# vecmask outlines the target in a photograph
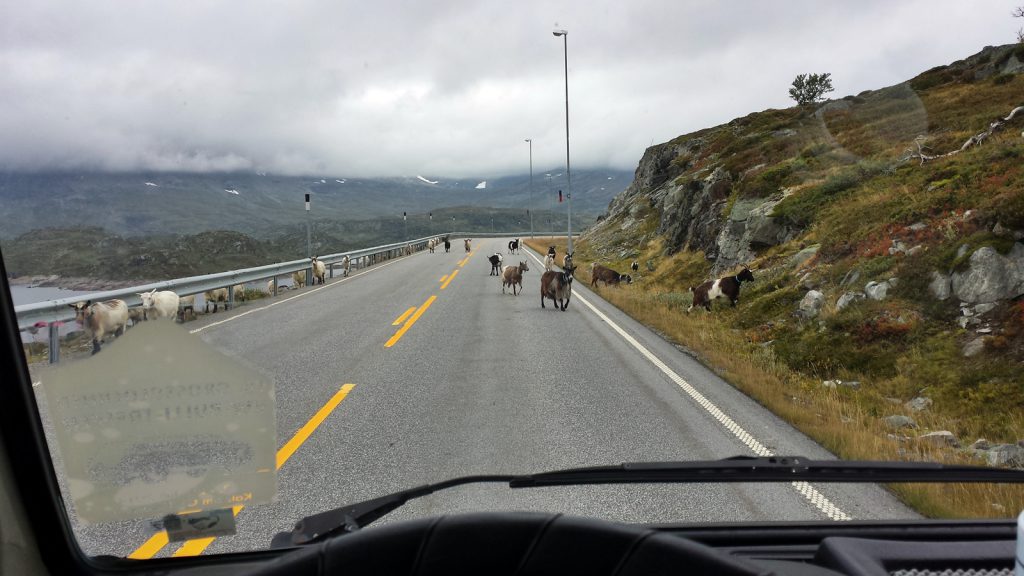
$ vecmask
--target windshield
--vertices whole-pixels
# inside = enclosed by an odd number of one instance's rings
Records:
[[[0,245],[42,426],[75,535],[85,553],[141,559],[260,550],[303,517],[419,485],[472,474],[519,474],[630,462],[714,460],[737,456],[926,462],[1024,468],[1024,34],[1024,7],[956,2],[708,5],[694,2],[460,3],[19,2],[0,0]],[[1013,516],[1024,507],[1024,490],[1008,485],[945,483],[914,484],[730,483],[721,482],[510,488],[506,485],[465,485],[413,500],[379,522],[482,510],[538,510],[641,523],[832,521]]]

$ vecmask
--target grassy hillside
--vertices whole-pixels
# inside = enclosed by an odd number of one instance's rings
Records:
[[[928,288],[933,272],[964,271],[974,250],[987,245],[1006,255],[1024,234],[1024,115],[1020,114],[994,135],[958,154],[921,163],[915,138],[921,136],[926,156],[952,151],[1024,102],[1024,76],[999,72],[1024,62],[1024,47],[1001,47],[947,67],[933,69],[902,85],[851,96],[816,107],[763,111],[650,148],[632,186],[609,207],[609,213],[577,243],[578,277],[586,282],[589,262],[598,261],[623,272],[634,257],[641,263],[638,282],[624,288],[599,289],[611,302],[695,352],[731,381],[842,456],[865,458],[919,458],[984,463],[992,453],[967,446],[979,438],[1010,446],[1024,438],[1024,302],[1012,297],[962,310],[957,296],[939,301]],[[685,311],[692,300],[687,288],[740,269],[724,259],[722,243],[753,205],[771,208],[764,219],[778,234],[765,241],[750,233],[748,260],[757,281],[743,286],[740,304],[734,309],[719,301],[711,313]],[[930,487],[899,491],[902,496],[927,514],[946,516],[1003,516],[1024,506],[1020,489]],[[839,310],[838,297],[896,277],[884,300],[862,298]],[[823,294],[824,306],[812,318],[796,313],[811,288]],[[961,447],[938,446],[925,433],[940,430],[951,431]],[[681,232],[672,205],[703,214]],[[896,428],[884,419],[893,415],[911,416],[917,427]],[[856,384],[829,387],[826,379]]]

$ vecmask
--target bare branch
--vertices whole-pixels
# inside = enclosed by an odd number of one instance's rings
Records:
[[[904,156],[900,158],[900,162],[905,162],[915,158],[920,160],[920,164],[939,158],[953,156],[973,146],[978,145],[1002,128],[1006,123],[1011,121],[1019,114],[1024,114],[1024,106],[1017,106],[1006,117],[997,119],[990,124],[988,129],[970,137],[959,148],[943,154],[931,155],[924,153],[929,148],[923,145],[928,138],[922,134],[913,139],[917,149],[909,148],[905,150]]]
[[[1019,43],[1024,43],[1024,28],[1020,28],[1017,32],[1017,38]]]
[[[1017,17],[1024,18],[1024,6],[1020,6],[1020,7],[1015,8],[1012,14],[1013,17]]]

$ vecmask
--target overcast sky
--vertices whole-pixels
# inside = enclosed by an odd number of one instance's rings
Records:
[[[634,169],[646,146],[766,108],[788,107],[787,85],[800,72],[832,72],[837,97],[900,82],[928,68],[974,54],[986,45],[1011,43],[1020,24],[1009,16],[1016,2],[989,0],[728,1],[694,0],[469,1],[441,0],[208,1],[200,0],[0,0],[0,169],[181,170],[187,171],[236,170],[344,177],[393,175],[494,176],[528,171],[527,138],[534,138],[533,161],[539,171],[565,165],[563,44],[551,31],[567,28],[572,166]]]

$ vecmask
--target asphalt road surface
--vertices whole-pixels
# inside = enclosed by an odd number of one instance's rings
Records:
[[[505,249],[507,239],[475,240],[470,256],[457,241],[450,253],[419,253],[268,300],[257,301],[231,312],[205,316],[184,326],[213,348],[257,368],[275,383],[278,446],[303,435],[279,470],[277,501],[238,510],[236,535],[170,544],[145,521],[76,526],[76,533],[86,553],[144,557],[221,553],[267,548],[274,533],[287,530],[302,516],[402,489],[466,474],[527,473],[559,468],[635,461],[713,459],[739,455],[772,454],[830,458],[835,457],[719,378],[708,369],[575,282],[571,302],[566,312],[540,306],[539,279],[544,267],[535,254],[504,255],[505,263],[528,262],[522,295],[503,294],[485,256]],[[379,524],[427,515],[484,510],[553,511],[635,523],[916,518],[887,491],[873,485],[699,484],[578,487],[511,490],[500,485],[460,487],[416,500],[380,520]]]

